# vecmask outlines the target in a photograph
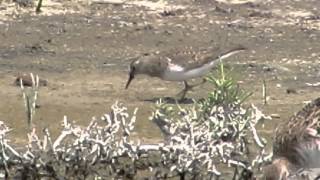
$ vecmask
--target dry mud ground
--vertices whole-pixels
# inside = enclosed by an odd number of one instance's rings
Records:
[[[160,131],[148,120],[155,102],[145,100],[174,95],[181,89],[182,84],[163,81],[145,76],[141,76],[134,80],[129,90],[124,90],[130,58],[149,52],[164,51],[189,47],[197,48],[216,47],[221,52],[239,44],[248,47],[248,51],[230,58],[226,62],[232,75],[242,87],[254,93],[247,103],[254,103],[267,114],[279,114],[281,118],[273,118],[262,131],[271,135],[275,126],[301,108],[304,102],[320,96],[320,0],[281,0],[254,1],[174,0],[153,2],[149,1],[121,1],[110,3],[94,1],[43,1],[42,13],[35,15],[33,7],[21,8],[8,1],[0,1],[0,119],[12,128],[11,136],[14,143],[25,143],[27,129],[26,116],[20,89],[12,84],[18,74],[32,72],[49,81],[47,87],[41,87],[39,103],[34,122],[39,130],[46,126],[56,135],[61,128],[61,121],[64,115],[82,125],[86,125],[93,116],[99,117],[104,113],[109,112],[110,105],[117,101],[124,103],[132,111],[135,106],[139,108],[136,128],[137,136],[144,140],[153,141],[160,138]],[[192,92],[189,97],[197,98],[205,97],[211,88],[206,84]],[[269,100],[266,106],[262,103],[262,80],[266,79]],[[287,94],[288,88],[297,92]]]

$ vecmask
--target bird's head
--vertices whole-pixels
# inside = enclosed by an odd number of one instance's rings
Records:
[[[141,67],[142,65],[141,61],[137,58],[136,58],[130,63],[129,68],[129,77],[126,85],[125,88],[126,89],[128,88],[132,80],[134,79],[135,75],[140,73],[141,71]]]

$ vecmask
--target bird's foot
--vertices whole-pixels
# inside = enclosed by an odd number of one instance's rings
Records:
[[[180,97],[179,100],[181,102],[184,100],[186,95],[188,91],[193,91],[191,90],[195,87],[193,85],[189,85],[185,80],[184,83],[184,89],[176,95],[178,96],[176,97]]]
[[[202,82],[198,83],[199,84],[189,85],[185,80],[184,83],[184,89],[176,95],[178,96],[176,97],[180,97],[179,100],[181,102],[185,100],[185,97],[188,91],[193,91],[194,87],[204,84],[207,80],[205,79],[203,79]]]
[[[176,95],[178,102],[182,102],[184,100],[187,93],[188,89],[184,89],[181,91]]]

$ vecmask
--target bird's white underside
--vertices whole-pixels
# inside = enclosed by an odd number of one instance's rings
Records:
[[[177,64],[172,63],[172,60],[169,58],[167,59],[169,64],[162,77],[160,77],[164,80],[171,81],[184,81],[186,80],[204,76],[205,75],[219,62],[222,60],[231,56],[237,53],[243,51],[241,50],[235,50],[222,55],[219,57],[215,59],[214,59],[209,63],[203,65],[197,68],[192,69],[188,70],[185,70],[185,68]]]
[[[164,73],[162,77],[163,80],[172,81],[182,81],[195,78],[204,76],[205,75],[216,65],[217,61],[213,61],[213,62],[204,65],[194,69],[192,69],[185,71],[185,69],[179,65],[173,64],[170,63],[168,67]]]

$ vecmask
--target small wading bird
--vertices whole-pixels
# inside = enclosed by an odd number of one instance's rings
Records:
[[[267,166],[265,169],[264,175],[266,180],[284,180],[307,179],[309,180],[320,179],[320,138],[319,134],[320,126],[320,98],[317,98],[307,105],[287,121],[282,123],[277,127],[274,138],[273,149],[274,160],[271,165]]]
[[[187,80],[203,76],[207,74],[219,61],[227,58],[242,51],[247,49],[243,47],[237,47],[219,55],[215,56],[213,52],[208,50],[196,51],[196,52],[191,50],[187,51],[182,51],[171,53],[148,54],[144,56],[134,59],[131,63],[129,67],[129,78],[125,87],[127,89],[134,78],[136,74],[143,74],[148,75],[152,77],[157,77],[163,80],[170,81],[183,81],[184,85],[184,89],[177,95],[181,96],[181,100],[185,98],[186,93],[194,87],[198,85],[202,84],[206,81],[195,85],[188,85]]]

